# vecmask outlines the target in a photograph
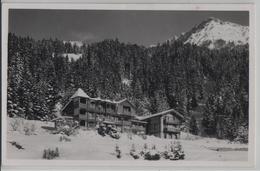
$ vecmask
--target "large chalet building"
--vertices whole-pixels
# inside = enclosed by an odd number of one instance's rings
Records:
[[[162,112],[146,116],[138,117],[134,106],[126,99],[118,101],[113,101],[105,99],[97,98],[92,98],[87,95],[83,90],[79,88],[62,109],[61,112],[63,116],[71,116],[75,119],[79,121],[80,126],[91,128],[95,128],[99,124],[111,125],[115,127],[122,132],[132,132],[138,134],[145,134],[152,135],[163,138],[179,138],[180,132],[180,126],[184,120],[182,115],[178,112],[176,110],[172,109]]]
[[[63,116],[72,116],[79,121],[80,126],[84,126],[90,128],[94,128],[100,123],[108,125],[114,126],[122,132],[128,132],[141,133],[145,134],[146,123],[145,121],[141,121],[136,118],[136,111],[133,105],[126,99],[118,101],[113,101],[105,99],[97,98],[92,98],[87,95],[82,89],[78,89],[72,97],[70,98],[68,103],[63,107],[61,111]]]

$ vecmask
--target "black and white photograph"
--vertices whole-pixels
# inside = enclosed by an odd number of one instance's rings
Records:
[[[5,117],[5,138],[2,142],[6,147],[4,151],[6,160],[41,161],[47,162],[58,161],[105,161],[118,162],[127,161],[132,163],[139,162],[166,162],[172,165],[181,162],[203,162],[214,162],[225,163],[229,162],[246,163],[251,160],[249,151],[251,140],[248,136],[254,137],[254,128],[249,118],[254,118],[254,111],[250,112],[250,82],[251,42],[251,30],[250,10],[233,10],[208,10],[202,9],[179,10],[89,9],[35,9],[31,8],[8,8],[8,21],[7,37],[6,68],[6,93],[2,93],[4,103],[2,113]]]

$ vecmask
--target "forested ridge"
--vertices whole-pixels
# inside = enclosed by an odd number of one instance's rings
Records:
[[[168,41],[149,48],[135,44],[123,43],[116,39],[112,40],[107,40],[78,47],[69,43],[57,39],[37,40],[27,37],[20,37],[10,33],[8,37],[8,115],[23,117],[29,119],[36,119],[47,120],[55,117],[55,105],[59,102],[64,104],[77,88],[82,88],[89,96],[117,100],[127,97],[137,108],[139,115],[144,115],[174,108],[184,114],[186,118],[192,118],[190,128],[193,132],[195,113],[200,113],[205,135],[234,139],[238,137],[241,131],[247,132],[248,124],[248,113],[249,65],[249,52],[248,45],[227,47],[220,49],[210,49],[189,44],[185,44],[181,41]],[[81,53],[82,57],[75,61],[65,57],[63,53]]]

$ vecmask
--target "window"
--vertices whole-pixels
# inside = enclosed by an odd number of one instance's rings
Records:
[[[80,103],[85,104],[86,104],[86,98],[80,98]]]
[[[83,120],[80,121],[80,126],[85,126],[85,121]]]
[[[88,113],[88,119],[95,119],[95,114],[93,113]]]
[[[85,115],[86,111],[86,109],[80,109],[80,113],[81,115]]]
[[[115,106],[115,105],[111,104],[111,108],[114,112],[116,107]]]
[[[74,100],[74,108],[78,108],[79,107],[79,103],[77,99],[75,102]]]
[[[90,104],[91,109],[92,108],[95,108],[95,102],[93,100]]]
[[[128,113],[131,112],[131,108],[128,106],[123,106],[123,111],[124,113]]]

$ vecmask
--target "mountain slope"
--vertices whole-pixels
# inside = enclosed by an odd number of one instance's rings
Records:
[[[198,25],[194,27],[188,32],[187,31],[184,35],[180,36],[179,40],[183,41],[186,45],[186,43],[194,44],[199,46],[203,46],[207,47],[211,49],[217,48],[221,48],[231,44],[236,45],[243,45],[248,43],[249,39],[249,27],[225,21],[222,21],[216,18],[209,18]]]

